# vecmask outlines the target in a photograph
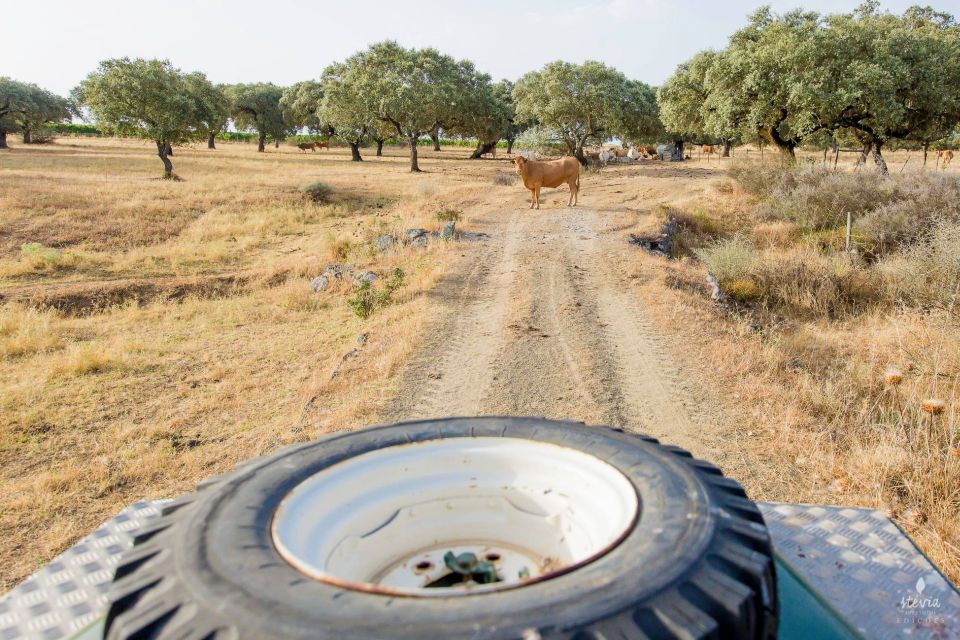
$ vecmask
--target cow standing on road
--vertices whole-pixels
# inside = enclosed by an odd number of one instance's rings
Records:
[[[539,209],[539,195],[542,187],[555,188],[564,183],[568,184],[570,188],[570,198],[567,206],[576,206],[578,200],[580,163],[576,158],[568,156],[557,160],[547,161],[535,161],[519,156],[513,160],[517,172],[521,177],[525,187],[531,191],[531,209],[535,207]]]

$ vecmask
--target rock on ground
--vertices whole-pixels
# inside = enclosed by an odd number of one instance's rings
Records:
[[[449,241],[454,239],[455,233],[455,221],[448,221],[440,231],[440,238],[445,241]]]
[[[324,275],[320,275],[315,278],[311,281],[310,287],[312,292],[316,293],[325,290],[329,286],[329,281],[328,277]]]
[[[374,283],[379,277],[375,272],[369,271],[364,271],[357,274],[354,278],[354,284],[359,287],[364,282]]]

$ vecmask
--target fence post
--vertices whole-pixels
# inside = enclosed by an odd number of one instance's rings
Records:
[[[850,252],[852,236],[852,214],[849,210],[847,213],[846,234],[846,252],[849,253]]]

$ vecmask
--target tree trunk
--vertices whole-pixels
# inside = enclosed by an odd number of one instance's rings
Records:
[[[684,158],[684,142],[681,138],[681,140],[674,140],[674,150],[671,157],[671,160],[676,161],[682,161]]]
[[[23,143],[26,144],[30,144],[31,142],[31,131],[29,128],[25,128],[23,132]]]
[[[507,155],[512,154],[512,147],[514,143],[514,139],[508,137],[507,141],[508,145],[507,150]]]
[[[795,151],[796,143],[791,140],[787,140],[780,137],[776,127],[768,127],[767,132],[770,139],[788,161],[793,162],[797,161]]]
[[[208,138],[208,149],[216,149],[215,143],[216,133],[214,132],[210,132]]]
[[[928,144],[924,144],[923,147],[923,167],[925,167],[927,163],[928,152],[929,146]]]
[[[489,153],[496,148],[497,141],[493,142],[478,142],[477,146],[469,158],[470,159],[480,159],[482,155]]]
[[[169,152],[170,144],[159,140],[156,143],[158,154],[164,166],[164,178],[171,178],[173,174],[173,165],[169,158]]]
[[[430,137],[434,144],[433,150],[438,152],[441,151],[440,141],[439,134],[439,130],[435,130],[430,133]]]
[[[376,138],[375,140],[377,147],[376,152],[376,156],[383,156],[382,151],[385,140],[386,139],[380,138]]]
[[[856,165],[858,167],[866,163],[867,158],[871,151],[873,144],[872,142],[865,142],[860,155],[858,158]]]
[[[418,137],[417,135],[412,134],[408,136],[408,140],[410,153],[410,172],[420,172],[421,170],[418,165],[418,151],[417,147]]]
[[[258,136],[258,152],[264,152],[265,150],[266,134],[262,132]]]
[[[166,143],[165,150],[166,155],[169,156],[173,156],[174,154],[172,147],[170,143]]]
[[[721,157],[729,158],[731,149],[731,140],[723,140],[723,146],[721,154]]]
[[[363,161],[359,149],[359,143],[350,142],[351,154],[351,160],[355,162]]]
[[[7,144],[7,131],[0,128],[0,149],[5,149],[9,148]]]
[[[581,166],[585,167],[589,165],[588,164],[586,157],[583,151],[583,147],[585,143],[585,141],[581,142],[578,142],[573,152],[573,156],[580,162]]]
[[[279,139],[275,139],[275,148],[277,149],[279,148],[279,144],[280,140]]]
[[[886,162],[882,155],[882,142],[876,141],[873,145],[872,153],[873,159],[879,170],[882,175],[889,175],[889,170]]]

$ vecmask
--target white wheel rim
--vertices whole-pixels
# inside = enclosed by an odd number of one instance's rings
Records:
[[[480,437],[439,439],[384,448],[356,456],[318,472],[293,489],[280,504],[272,523],[273,544],[290,565],[311,578],[362,591],[417,596],[448,596],[493,591],[551,578],[599,558],[619,543],[632,527],[639,512],[639,500],[631,482],[617,469],[598,458],[572,448],[517,438]],[[495,567],[496,581],[484,584],[467,583],[468,578],[446,568],[442,558],[449,551],[458,554],[468,552]],[[455,582],[453,586],[435,586]]]

